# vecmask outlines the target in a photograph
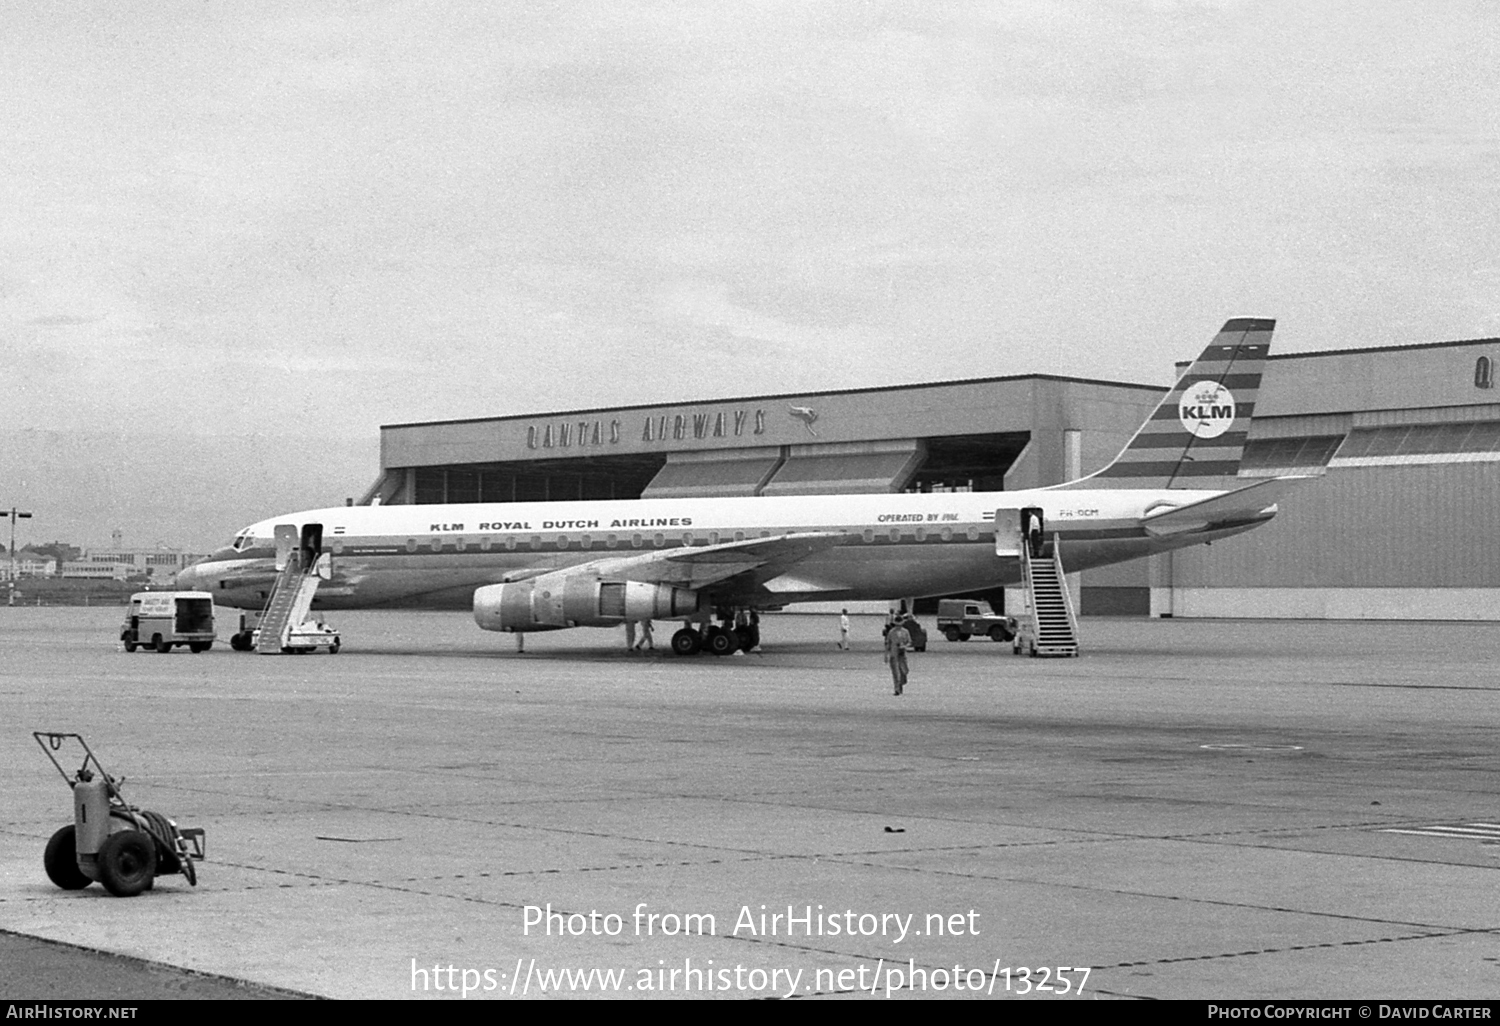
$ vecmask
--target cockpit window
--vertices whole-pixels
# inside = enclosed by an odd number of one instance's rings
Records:
[[[238,535],[234,540],[231,547],[237,552],[242,551],[252,546],[254,540],[249,531],[245,531]]]

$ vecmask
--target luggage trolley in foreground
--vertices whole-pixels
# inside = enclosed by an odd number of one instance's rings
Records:
[[[82,736],[71,732],[33,731],[33,736],[73,791],[74,823],[58,830],[50,839],[44,852],[44,867],[50,880],[64,890],[80,890],[96,880],[115,896],[130,897],[152,887],[156,876],[180,873],[196,887],[195,861],[204,859],[204,831],[200,828],[179,828],[174,821],[159,813],[140,809],[126,802],[120,791],[125,778],[108,775]],[[81,767],[70,776],[57,755],[71,738],[83,752]]]

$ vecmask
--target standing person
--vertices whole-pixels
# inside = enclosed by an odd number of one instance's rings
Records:
[[[893,679],[893,695],[898,696],[903,694],[908,675],[908,668],[906,650],[911,638],[904,626],[899,621],[893,623],[886,634],[885,643],[885,659],[890,667]]]
[[[1031,557],[1036,558],[1042,558],[1043,530],[1039,517],[1034,512],[1028,512],[1026,516],[1025,535]]]
[[[641,621],[641,633],[640,640],[636,643],[635,648],[642,651],[648,648],[654,649],[652,621],[648,619]]]
[[[635,622],[627,620],[625,624],[626,639],[627,651],[633,651],[635,647],[635,635],[636,633]]]
[[[850,650],[849,639],[850,623],[847,608],[844,608],[841,613],[840,622],[840,639],[838,647],[842,650]]]
[[[519,631],[514,633],[514,635],[516,642],[516,650],[518,654],[524,654],[524,633]]]

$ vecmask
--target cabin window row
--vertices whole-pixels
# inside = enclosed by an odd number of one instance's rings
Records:
[[[494,537],[480,536],[477,543],[479,551],[539,551],[545,548],[561,550],[576,547],[588,550],[599,544],[610,550],[626,545],[632,548],[707,545],[748,540],[747,532],[737,530],[731,537],[728,533],[710,532],[700,536],[693,531],[670,537],[664,533],[596,536],[589,534],[575,535],[561,534],[551,537],[536,535]],[[979,541],[982,532],[977,526],[959,530],[947,526],[934,531],[919,526],[909,531],[895,527],[880,531],[865,529],[862,533],[864,542],[873,543],[878,539],[895,543],[907,536],[918,542],[931,540],[952,541],[955,537],[965,541]],[[463,536],[450,537],[432,536],[424,541],[414,537],[405,539],[405,551],[416,554],[424,549],[436,553],[446,550],[464,551],[470,548],[471,540]],[[345,539],[334,539],[330,549],[336,555],[344,553]],[[774,532],[764,530],[759,532],[760,538],[771,538]]]

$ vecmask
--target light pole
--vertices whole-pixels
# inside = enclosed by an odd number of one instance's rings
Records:
[[[14,506],[9,509],[8,515],[10,522],[10,542],[8,552],[9,561],[8,592],[8,604],[14,606],[14,589],[16,573],[15,544],[15,527],[17,519],[30,519],[33,513],[20,511]]]

